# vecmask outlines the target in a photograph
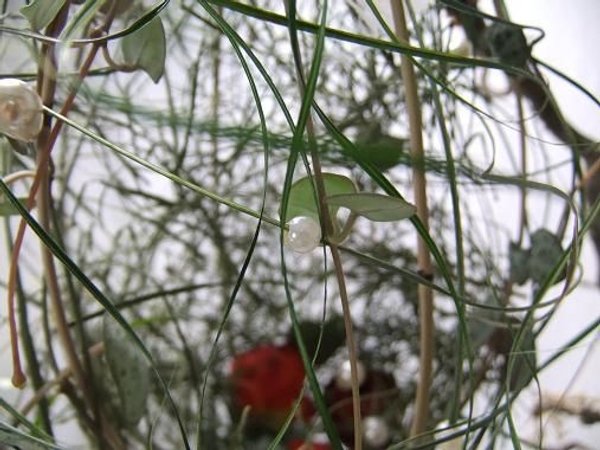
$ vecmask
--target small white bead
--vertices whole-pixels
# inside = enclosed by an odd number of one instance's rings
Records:
[[[386,445],[389,440],[389,429],[387,424],[383,418],[379,416],[365,416],[362,422],[364,442],[370,447],[380,448]]]
[[[351,376],[351,365],[349,360],[344,360],[340,365],[336,374],[335,379],[335,383],[337,388],[347,390],[351,390],[352,385]],[[364,382],[366,376],[366,372],[363,364],[359,361],[357,361],[357,375],[359,386]]]
[[[42,128],[43,116],[43,105],[40,97],[34,89],[26,83],[18,79],[0,79],[0,132],[14,139],[22,141],[33,141],[37,136]]]
[[[288,229],[285,235],[285,244],[295,251],[301,253],[307,253],[315,249],[320,244],[321,238],[321,228],[319,223],[310,217],[298,216],[288,222]]]

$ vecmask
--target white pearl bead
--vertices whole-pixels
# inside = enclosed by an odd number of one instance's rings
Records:
[[[389,429],[387,424],[383,418],[379,416],[365,416],[362,422],[364,442],[370,447],[380,448],[386,445],[389,439]]]
[[[335,377],[335,382],[336,386],[340,389],[351,390],[352,385],[351,376],[351,365],[349,360],[344,360],[339,367]],[[364,382],[366,375],[365,366],[359,361],[357,361],[357,375],[359,386]]]
[[[39,133],[42,127],[43,115],[42,109],[43,105],[40,97],[34,89],[26,83],[17,79],[2,79],[0,82],[0,132],[14,139],[22,141],[33,141]]]
[[[288,222],[288,229],[285,235],[285,244],[295,251],[301,253],[307,253],[315,249],[319,244],[321,240],[321,228],[319,223],[310,217],[298,216]]]

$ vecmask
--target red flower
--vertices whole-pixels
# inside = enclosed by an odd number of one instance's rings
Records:
[[[250,406],[249,420],[253,426],[259,426],[273,430],[278,430],[289,413],[294,402],[298,397],[304,382],[305,374],[303,363],[296,347],[290,343],[283,346],[263,345],[235,357],[231,367],[231,375],[234,405],[241,411],[245,407]]]
[[[326,442],[307,442],[301,439],[295,439],[287,442],[287,449],[290,450],[331,450],[330,444]]]

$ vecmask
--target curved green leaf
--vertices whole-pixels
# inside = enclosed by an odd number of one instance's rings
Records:
[[[399,198],[375,193],[353,193],[351,194],[339,194],[328,196],[328,204],[332,206],[343,207],[347,208],[356,214],[364,217],[372,221],[381,222],[402,220],[413,216],[416,212],[415,206]]]
[[[142,27],[134,32],[122,38],[121,43],[125,64],[141,69],[145,71],[156,84],[164,73],[166,54],[166,40],[164,27],[161,19],[157,16]]]
[[[319,207],[316,201],[316,190],[312,177],[304,177],[294,183],[291,187],[287,207],[286,220],[289,221],[295,217],[304,216],[313,218],[319,222]],[[330,173],[323,173],[322,175],[326,193],[329,199],[333,195],[353,193],[356,193],[356,187],[353,181],[347,177],[341,175]],[[330,213],[331,217],[335,217],[339,207],[330,205]]]

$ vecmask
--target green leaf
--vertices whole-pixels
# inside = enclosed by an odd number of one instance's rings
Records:
[[[10,203],[5,201],[3,197],[0,197],[0,216],[4,216],[19,215],[19,211]],[[26,205],[28,199],[27,197],[23,197],[18,199],[18,200],[22,205]]]
[[[360,136],[356,142],[356,146],[360,151],[359,155],[377,167],[380,171],[385,171],[393,167],[399,163],[403,154],[407,152],[407,140],[382,133],[381,125],[377,122],[369,123],[363,130],[360,130]]]
[[[402,220],[413,216],[416,212],[415,206],[399,198],[375,193],[354,193],[350,194],[339,194],[328,196],[328,204],[332,206],[343,207],[347,208],[356,214],[364,217],[372,221],[381,222]]]
[[[340,316],[335,316],[322,323],[315,321],[307,320],[299,322],[300,331],[309,357],[314,360],[316,365],[324,364],[337,350],[343,346],[346,341],[344,319]],[[298,345],[292,328],[288,334],[288,341]]]
[[[397,165],[400,161],[402,156],[405,152],[405,148],[406,140],[392,137],[384,137],[386,138],[375,142],[368,142],[360,145],[359,150],[365,153],[365,159],[374,164],[380,171],[385,171]]]
[[[511,280],[512,280],[519,285],[523,285],[528,280],[530,276],[529,263],[530,265],[530,250],[523,249],[519,247],[514,243],[511,242],[509,249],[510,275]]]
[[[564,251],[561,246],[560,241],[557,236],[545,229],[539,229],[530,236],[531,244],[529,267],[529,272],[532,280],[538,284],[542,284],[552,273],[564,254]],[[566,273],[564,270],[556,280],[558,282],[565,278]]]
[[[503,63],[507,65],[524,68],[531,55],[531,49],[528,44],[522,28],[518,26],[506,23],[498,22],[489,26],[485,32],[484,35],[492,55],[496,57]]]
[[[512,359],[512,366],[509,364],[509,387],[511,391],[519,391],[527,387],[534,378],[537,371],[537,361],[535,341],[536,341],[532,325],[528,325],[525,329],[521,331],[523,333],[520,340],[520,344],[518,348],[513,348]]]
[[[106,357],[111,375],[116,385],[121,403],[121,410],[123,419],[128,426],[135,426],[146,412],[146,399],[150,393],[151,382],[149,368],[144,357],[127,333],[110,315],[105,314],[103,321],[103,331]]]
[[[144,70],[156,84],[164,73],[166,54],[166,40],[164,27],[161,19],[157,16],[145,25],[134,32],[122,38],[121,43],[125,64]]]
[[[35,0],[26,6],[20,9],[21,14],[29,21],[32,29],[36,31],[40,31],[52,22],[52,21],[66,2],[66,0]]]
[[[311,177],[305,177],[295,182],[291,187],[290,191],[287,209],[286,220],[288,221],[296,217],[304,216],[313,218],[319,222],[319,208],[316,202],[316,190]],[[328,197],[333,195],[356,192],[356,187],[353,181],[347,177],[341,175],[330,173],[324,173],[322,175],[326,193]],[[330,207],[331,218],[335,218],[339,207]]]

